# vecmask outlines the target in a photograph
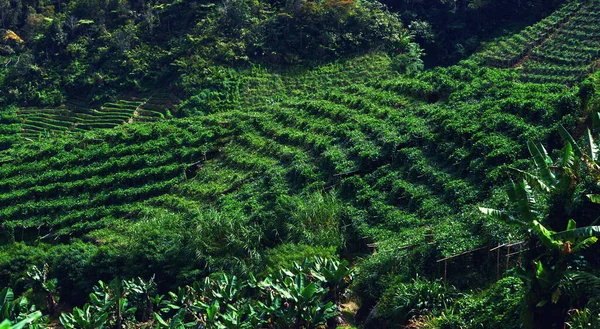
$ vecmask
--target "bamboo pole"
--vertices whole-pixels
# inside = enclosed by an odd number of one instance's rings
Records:
[[[510,242],[507,246],[506,267],[507,272],[509,268],[510,251],[510,246],[511,248]]]
[[[444,282],[446,285],[447,281],[447,260],[445,260],[444,263]]]
[[[497,278],[499,281],[500,277],[500,247],[498,247],[496,251],[497,251]]]

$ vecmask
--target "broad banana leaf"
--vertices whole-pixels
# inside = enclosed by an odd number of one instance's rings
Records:
[[[506,213],[506,212],[495,209],[489,208],[479,207],[479,209],[482,213],[491,217],[499,221],[502,221],[508,223],[515,221],[515,218],[514,218]]]
[[[554,175],[548,167],[552,165],[552,161],[551,159],[542,145],[538,146],[528,140],[527,146],[537,168],[540,174],[540,178],[543,180],[546,185],[554,185],[555,179]]]
[[[587,135],[588,151],[590,158],[594,161],[596,161],[597,157],[597,153],[598,149],[592,136],[590,129],[588,127],[587,131]]]
[[[559,125],[558,130],[559,133],[561,137],[564,141],[568,142],[572,145],[573,149],[574,152],[577,157],[582,157],[583,153],[581,149],[578,145],[575,140],[565,128],[561,125]]]
[[[551,237],[553,239],[565,241],[575,241],[580,239],[584,239],[592,237],[600,237],[600,226],[586,226],[588,227],[583,227],[556,233],[552,234]]]
[[[561,248],[562,246],[562,242],[558,240],[558,239],[554,237],[555,232],[549,230],[536,220],[533,220],[532,227],[532,231],[536,233],[536,234],[540,240],[546,247],[550,249]]]
[[[532,187],[536,189],[541,191],[550,192],[550,186],[545,182],[537,176],[534,175],[522,170],[515,168],[510,167],[509,170],[522,179],[523,179]]]
[[[36,311],[36,312],[29,314],[26,318],[19,322],[13,325],[11,329],[22,329],[42,317],[42,313],[40,311]]]
[[[579,252],[580,250],[589,248],[590,246],[594,244],[598,241],[598,237],[590,237],[578,243],[577,243],[570,248],[572,248],[572,252],[575,253]]]
[[[600,195],[596,194],[590,194],[586,195],[590,201],[594,203],[599,203],[600,205]]]
[[[528,222],[534,220],[536,216],[536,212],[534,208],[535,204],[535,199],[532,194],[529,186],[525,180],[515,183],[510,184],[507,192],[510,200],[517,205],[517,207],[519,210],[519,216]]]
[[[574,166],[575,160],[575,153],[574,155],[572,144],[568,142],[564,142],[566,143],[560,151],[560,167],[563,168],[571,168]]]
[[[10,317],[12,303],[14,300],[14,294],[11,288],[4,288],[0,293],[0,318],[5,319],[6,319]]]

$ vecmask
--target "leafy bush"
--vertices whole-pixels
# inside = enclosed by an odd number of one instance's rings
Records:
[[[282,268],[290,268],[295,263],[301,263],[306,259],[312,259],[316,257],[319,257],[331,259],[336,259],[337,256],[335,247],[325,247],[300,244],[285,243],[274,248],[268,249],[264,252],[262,264],[260,265],[264,270],[261,272],[266,275],[273,274]]]
[[[438,281],[429,281],[421,278],[417,278],[408,283],[404,283],[397,280],[392,281],[389,286],[384,292],[377,305],[376,317],[391,327],[399,327],[408,322],[409,319],[427,314],[440,315],[447,309],[449,309],[463,295],[454,288],[446,285]]]
[[[345,263],[327,259],[317,258],[313,260],[305,260],[302,264],[294,263],[292,267],[281,269],[262,280],[257,280],[251,272],[246,280],[223,273],[216,273],[202,281],[169,293],[167,298],[163,295],[155,295],[155,285],[152,281],[115,279],[108,284],[100,281],[89,296],[91,300],[81,308],[75,307],[72,313],[63,313],[59,318],[65,328],[94,328],[134,326],[141,322],[151,323],[158,328],[168,328],[197,325],[207,328],[253,328],[266,326],[280,328],[294,328],[300,327],[313,328],[326,325],[328,321],[338,314],[339,302],[353,273]],[[150,320],[150,313],[155,320]]]
[[[343,247],[345,242],[341,226],[341,221],[344,209],[343,204],[333,192],[327,193],[315,192],[303,198],[299,197],[280,196],[277,201],[280,210],[279,220],[285,223],[285,231],[282,235],[285,240],[301,244],[314,245],[318,245],[340,249]]]
[[[461,318],[468,324],[467,328],[514,329],[521,328],[520,311],[520,304],[523,297],[523,288],[521,280],[515,277],[507,277],[496,282],[492,286],[480,293],[476,293],[470,294],[456,303],[455,307],[460,313]]]

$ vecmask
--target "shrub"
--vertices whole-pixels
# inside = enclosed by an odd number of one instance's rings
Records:
[[[263,258],[262,266],[264,275],[274,274],[281,269],[286,268],[291,268],[294,263],[302,263],[306,258],[311,259],[318,257],[333,259],[337,258],[335,247],[326,247],[287,243],[265,251]]]
[[[328,193],[316,192],[305,197],[298,197],[282,196],[277,199],[279,214],[279,220],[285,224],[283,228],[286,232],[281,232],[285,240],[296,243],[311,245],[320,245],[326,247],[334,247],[339,249],[344,246],[345,240],[342,234],[341,221],[344,209],[343,204],[334,193]]]
[[[378,303],[378,307],[376,317],[387,323],[392,327],[397,327],[407,322],[410,318],[427,314],[440,315],[462,296],[454,287],[448,286],[439,281],[429,281],[418,277],[409,283],[405,283],[395,279],[384,292]]]
[[[516,277],[508,277],[498,281],[486,290],[479,294],[470,295],[458,302],[456,306],[460,311],[461,316],[466,322],[469,328],[504,329],[521,328],[521,322],[519,316],[519,308],[520,302],[523,296],[522,282]]]

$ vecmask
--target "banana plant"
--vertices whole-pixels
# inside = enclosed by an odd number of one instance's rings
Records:
[[[279,322],[278,327],[286,328],[293,327],[314,327],[325,324],[328,319],[336,315],[336,306],[332,301],[325,302],[324,297],[327,291],[322,287],[310,281],[306,275],[302,274],[290,276],[284,271],[280,271],[279,278],[275,278],[269,277],[259,285],[268,292],[269,304],[262,304],[267,307],[267,311],[271,312],[270,318]]]
[[[148,321],[151,317],[154,310],[154,305],[159,305],[161,300],[160,296],[156,296],[156,284],[153,276],[150,280],[146,281],[139,277],[135,280],[127,280],[123,281],[123,285],[126,291],[130,291],[130,298],[138,311],[141,311],[141,316],[140,320],[144,322]]]
[[[30,281],[30,285],[35,292],[40,292],[45,294],[46,307],[49,313],[52,314],[55,312],[58,302],[58,295],[57,278],[48,279],[49,268],[48,264],[44,264],[41,269],[34,265],[27,271],[27,275]]]
[[[564,227],[567,219],[572,217],[573,212],[580,208],[585,196],[579,193],[577,187],[579,183],[586,180],[600,181],[600,167],[597,162],[599,154],[597,142],[593,138],[591,131],[587,129],[584,139],[584,145],[580,146],[564,127],[559,126],[558,131],[565,145],[559,152],[559,157],[554,161],[543,146],[528,142],[527,147],[531,155],[534,171],[530,172],[513,168],[509,169],[517,178],[517,184],[524,184],[520,181],[525,181],[525,189],[532,189],[537,193],[553,200],[551,211],[541,215],[545,216],[544,221],[546,225],[557,228]],[[522,219],[531,220],[535,214],[527,211],[524,195],[520,195],[512,198],[520,201],[514,204],[519,207],[519,211]],[[522,188],[517,190],[509,188],[509,193],[516,192],[523,192]],[[540,213],[545,209],[533,209]],[[530,197],[535,193],[528,193]],[[483,211],[489,214],[492,211]],[[588,196],[588,200],[593,200]]]
[[[260,328],[264,327],[264,322],[262,314],[249,303],[245,303],[240,307],[236,307],[232,305],[227,305],[226,311],[222,315],[218,326],[222,329],[245,329]]]
[[[347,288],[353,277],[353,270],[349,268],[349,264],[347,260],[339,261],[332,259],[317,257],[315,259],[315,263],[310,273],[322,283],[329,288],[330,299],[337,305],[340,301],[340,292]]]
[[[564,321],[568,307],[568,297],[565,290],[559,287],[568,273],[575,255],[594,244],[600,235],[600,226],[590,226],[577,228],[574,220],[565,217],[583,196],[578,194],[577,185],[584,175],[588,175],[596,182],[600,177],[600,170],[596,162],[598,158],[597,145],[588,129],[586,138],[587,145],[580,148],[573,138],[563,127],[559,127],[559,132],[565,143],[558,160],[554,162],[542,146],[531,143],[527,145],[532,156],[535,173],[512,169],[519,179],[508,184],[507,193],[511,206],[508,211],[485,208],[479,208],[483,213],[497,220],[515,224],[529,235],[529,251],[526,255],[525,267],[515,269],[526,287],[524,322],[528,328],[546,327],[549,320],[552,316],[563,317],[558,321]],[[600,196],[588,194],[587,197],[591,202],[600,203]],[[566,230],[559,232],[554,231],[550,226],[558,227],[566,224]],[[538,202],[539,197],[552,203]]]
[[[205,295],[209,296],[226,304],[231,303],[241,298],[245,290],[245,285],[234,275],[228,275],[224,273],[220,273],[215,279],[210,279],[208,277],[205,281],[204,286]]]
[[[6,323],[10,323],[12,321],[17,321],[17,324],[11,326],[16,327],[27,325],[31,328],[43,328],[40,320],[41,312],[35,310],[35,306],[30,304],[27,298],[21,297],[16,299],[11,288],[3,288],[0,292],[0,319],[4,319]],[[35,317],[31,315],[35,313]],[[37,314],[40,315],[38,318]]]
[[[28,328],[32,329],[37,328],[43,328],[38,324],[38,320],[43,317],[41,311],[36,311],[30,314],[29,314],[23,319],[17,323],[13,324],[7,319],[1,322],[0,323],[0,329],[21,329]]]
[[[65,328],[84,328],[109,327],[113,326],[119,328],[135,320],[136,307],[130,299],[132,282],[125,283],[119,279],[115,279],[108,284],[100,280],[97,286],[94,286],[93,291],[89,296],[91,303],[85,304],[82,309],[75,307],[72,314],[65,313],[61,314],[60,318],[61,322]]]
[[[62,313],[59,318],[62,325],[67,329],[100,329],[107,328],[107,322],[109,317],[109,313],[105,311],[103,312],[96,310],[89,304],[85,304],[82,309],[75,307],[72,313]]]
[[[344,319],[341,316],[342,311],[341,298],[345,290],[349,285],[353,278],[353,270],[349,268],[349,264],[347,260],[340,261],[332,259],[317,257],[315,260],[313,268],[311,271],[312,276],[318,279],[323,285],[329,289],[327,294],[326,299],[334,303],[336,310],[338,314],[335,318],[335,323],[341,325],[345,323]]]
[[[195,327],[199,325],[195,322],[184,322],[186,313],[184,309],[180,309],[171,319],[167,321],[157,313],[153,314],[154,318],[157,322],[155,328],[160,329],[183,329]]]

